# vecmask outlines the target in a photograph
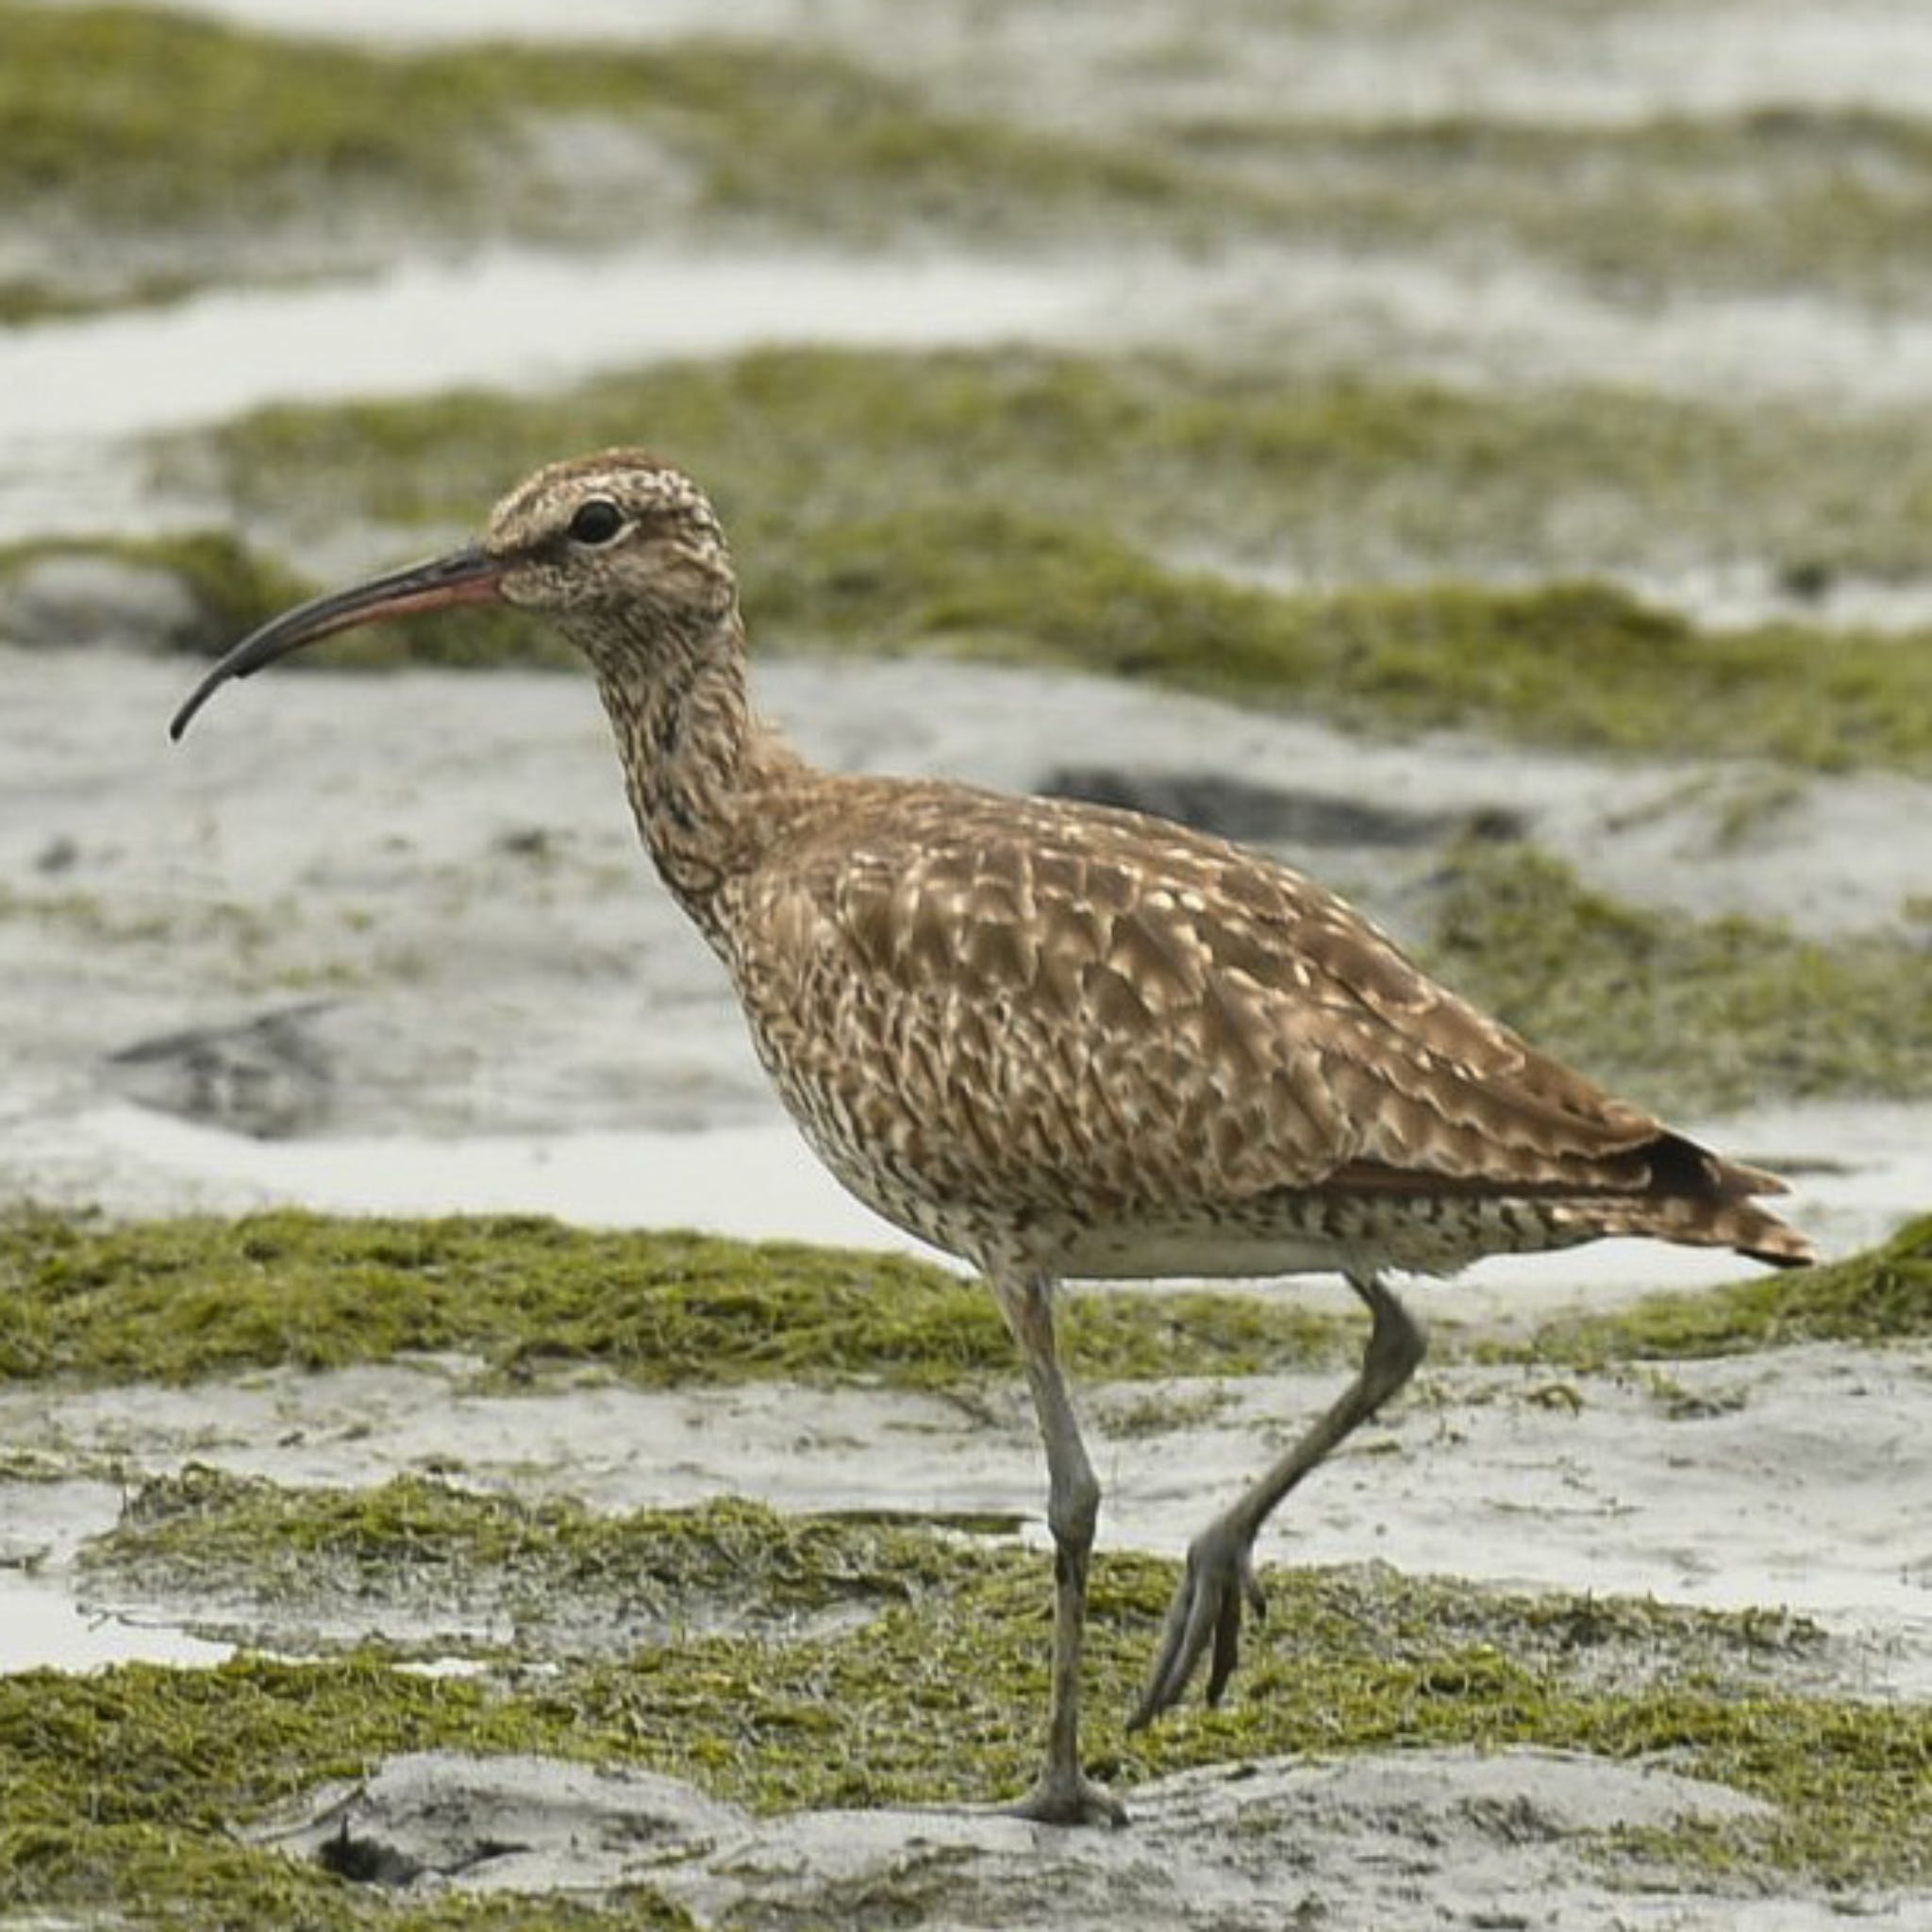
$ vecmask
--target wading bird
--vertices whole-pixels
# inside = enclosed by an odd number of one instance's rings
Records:
[[[813,1150],[862,1203],[983,1273],[1019,1345],[1044,1443],[1056,1561],[1050,1708],[1044,1765],[1020,1813],[1054,1823],[1120,1822],[1122,1809],[1081,1766],[1078,1691],[1089,1563],[1100,1496],[1055,1345],[1054,1293],[1062,1278],[1341,1273],[1370,1311],[1371,1330],[1360,1370],[1335,1404],[1194,1540],[1132,1724],[1141,1726],[1178,1701],[1205,1657],[1211,1702],[1234,1672],[1243,1614],[1263,1609],[1252,1558],[1257,1530],[1293,1488],[1407,1382],[1424,1352],[1424,1331],[1380,1277],[1387,1269],[1447,1274],[1482,1257],[1634,1235],[1730,1249],[1776,1265],[1809,1261],[1810,1244],[1754,1201],[1782,1183],[1707,1151],[1540,1053],[1430,979],[1347,904],[1270,858],[1135,812],[812,768],[750,711],[737,583],[722,525],[702,490],[671,464],[622,448],[544,467],[500,503],[477,544],[305,604],[260,628],[216,663],[173,721],[176,738],[212,692],[312,641],[381,618],[495,601],[552,616],[589,661],[614,730],[631,809],[658,874],[729,972],[762,1064]]]

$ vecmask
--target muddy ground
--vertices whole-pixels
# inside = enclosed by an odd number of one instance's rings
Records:
[[[1056,459],[1102,474],[1138,551],[1299,593],[1358,581],[1534,583],[1587,572],[1715,626],[1876,627],[1923,654],[1932,577],[1916,556],[1912,479],[1877,464],[1886,412],[1932,393],[1910,193],[1923,167],[1925,23],[1912,7],[758,7],[729,25],[765,68],[735,94],[703,8],[575,8],[552,45],[604,37],[669,50],[690,96],[644,133],[598,120],[595,73],[546,82],[565,103],[537,144],[441,185],[360,132],[322,199],[184,177],[168,195],[83,163],[63,201],[0,222],[0,546],[77,539],[86,554],[0,574],[0,1205],[129,1219],[292,1205],[342,1213],[553,1212],[575,1223],[904,1248],[803,1157],[776,1115],[712,962],[646,875],[591,690],[530,667],[281,674],[226,696],[175,750],[162,729],[192,666],[159,654],[167,570],[115,559],[106,540],[208,525],[246,538],[306,579],[440,541],[453,495],[480,514],[526,425],[429,427],[327,410],[457,385],[496,402],[563,394],[599,373],[715,357],[743,391],[717,440],[736,486],[758,483],[761,343],[1043,351],[1070,394],[1151,355],[1211,397],[1222,372],[1335,386],[1334,443],[1284,448],[1313,534],[1272,546],[1220,511],[1151,513],[1135,465],[1103,436]],[[541,1613],[485,1574],[439,1594],[440,1557],[383,1554],[375,1571],[175,1567],[117,1538],[176,1479],[260,1478],[297,1511],[404,1477],[520,1501],[576,1498],[600,1521],[723,1500],[905,1522],[1033,1568],[1012,1604],[1044,1604],[1041,1471],[1024,1397],[988,1377],[645,1389],[584,1363],[509,1381],[468,1357],[162,1383],[21,1374],[0,1383],[0,1923],[1698,1927],[1932,1924],[1924,1853],[1804,1839],[1777,1793],[1779,1748],[1741,1772],[1684,1736],[1337,1729],[1294,1735],[1189,1716],[1173,1760],[1137,1759],[1118,1736],[1137,1611],[1105,1630],[1097,1724],[1134,1819],[1124,1832],[1069,1835],[978,1808],[988,1760],[926,1695],[885,1686],[855,1732],[786,1711],[801,1757],[849,1748],[871,1802],[785,1802],[802,1775],[729,1694],[732,1591],[659,1628],[621,1583],[565,1590]],[[1524,1353],[1538,1324],[1736,1278],[1724,1259],[1622,1244],[1476,1270],[1416,1302],[1440,1325],[1440,1358],[1265,1540],[1263,1557],[1383,1607],[1415,1580],[1527,1596],[1498,1628],[1577,1595],[1725,1615],[1716,1646],[1620,1634],[1579,1674],[1606,1694],[1831,1714],[1856,1769],[1910,1811],[1932,1689],[1932,1385],[1924,1324],[1893,1340],[1660,1361]],[[807,749],[845,769],[938,772],[1018,790],[1074,781],[1201,800],[1268,821],[1245,835],[1345,890],[1425,947],[1468,841],[1518,841],[1672,922],[1769,921],[1855,955],[1863,944],[1919,948],[1932,899],[1932,774],[1906,754],[1796,761],[1538,742],[1534,724],[1417,733],[1041,664],[797,656],[770,647],[760,697]],[[539,1703],[546,1680],[632,1660],[694,1714],[634,1760],[584,1717],[585,1757],[407,1724],[302,1743],[297,1787],[222,1786],[190,1819],[141,1807],[146,1774],[194,1792],[252,1671],[314,1666],[317,1696],[368,1657],[378,1703],[416,1674]],[[1346,1371],[1340,1362],[1084,1390],[1110,1557],[1169,1558]],[[1926,1095],[1895,1068],[1889,1086],[1794,1091],[1768,1078],[1751,1103],[1683,1124],[1792,1176],[1791,1216],[1843,1257],[1932,1206]],[[1430,407],[1546,410],[1547,515],[1534,475],[1498,490],[1481,449],[1443,471],[1422,438],[1412,484],[1348,460],[1348,407],[1411,381]],[[1597,491],[1564,465],[1574,425],[1624,408],[1671,451],[1674,481]],[[351,50],[445,42],[445,10],[236,4],[240,22],[326,31]],[[240,411],[309,406],[290,446],[332,450],[319,504],[295,473],[258,492],[222,438]],[[821,92],[854,103],[803,132],[786,124],[791,167],[733,167],[706,117],[729,129]],[[815,1609],[773,1640],[772,1674],[905,1607]],[[1705,407],[1759,471],[1722,472],[1708,500],[1679,498]],[[876,481],[791,451],[810,497],[875,514]],[[348,1826],[375,1863],[320,1891],[313,1858]],[[147,1698],[186,1696],[186,1744],[136,1726]],[[1081,516],[1092,492],[1029,484],[1027,511]],[[94,1749],[107,1768],[77,1804],[58,1774]],[[464,31],[525,31],[522,10],[466,14]],[[63,1743],[44,1713],[72,1696],[91,1714]],[[773,547],[825,537],[760,508]],[[925,494],[972,490],[938,446]],[[1309,1306],[1345,1311],[1336,1284],[1297,1284]]]

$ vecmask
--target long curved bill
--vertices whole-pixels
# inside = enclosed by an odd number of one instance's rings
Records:
[[[282,614],[243,639],[214,664],[175,715],[169,728],[171,740],[179,741],[195,715],[220,687],[230,680],[246,677],[303,645],[338,632],[384,619],[462,605],[498,601],[506,561],[474,544],[437,558],[394,571],[348,589],[320,595]]]

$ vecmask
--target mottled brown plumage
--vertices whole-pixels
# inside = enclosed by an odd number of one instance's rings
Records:
[[[1360,915],[1309,880],[1257,854],[1140,814],[924,781],[833,775],[807,765],[750,714],[734,575],[716,514],[688,477],[639,451],[608,451],[541,470],[500,505],[480,545],[300,608],[235,648],[182,708],[175,734],[215,688],[314,638],[380,616],[491,598],[552,613],[588,657],[614,728],[633,812],[660,874],[730,972],[759,1055],[784,1102],[831,1172],[876,1211],[984,1271],[1021,1345],[1047,1450],[1057,1572],[1053,1699],[1046,1768],[1023,1811],[1054,1820],[1118,1819],[1118,1807],[1080,1771],[1077,1687],[1087,1566],[1099,1497],[1053,1344],[1052,1288],[1064,1277],[1341,1271],[1374,1317],[1362,1370],[1334,1407],[1195,1541],[1135,1724],[1173,1705],[1206,1655],[1212,1700],[1235,1668],[1243,1606],[1261,1608],[1251,1565],[1254,1535],[1281,1498],[1406,1381],[1423,1354],[1423,1332],[1376,1275],[1385,1267],[1447,1274],[1486,1254],[1556,1248],[1615,1233],[1727,1247],[1774,1264],[1808,1261],[1809,1244],[1755,1202],[1782,1183],[1699,1147],[1545,1056],[1432,981]]]

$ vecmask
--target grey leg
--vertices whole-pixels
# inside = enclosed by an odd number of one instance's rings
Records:
[[[1180,1700],[1211,1640],[1212,1655],[1206,1694],[1208,1704],[1217,1703],[1238,1663],[1240,1628],[1243,1603],[1259,1618],[1266,1607],[1253,1570],[1253,1544],[1262,1524],[1299,1483],[1406,1384],[1424,1357],[1426,1333],[1393,1293],[1368,1275],[1350,1275],[1350,1284],[1370,1308],[1374,1324],[1359,1373],[1340,1399],[1223,1514],[1215,1519],[1190,1547],[1187,1570],[1171,1605],[1158,1651],[1128,1729],[1140,1729]]]
[[[1044,1277],[1012,1278],[994,1274],[991,1280],[1008,1325],[1021,1347],[1049,1467],[1048,1524],[1055,1541],[1055,1604],[1050,1714],[1045,1765],[1034,1790],[1014,1809],[1022,1816],[1049,1824],[1124,1824],[1125,1811],[1103,1788],[1086,1778],[1080,1763],[1078,1734],[1079,1690],[1089,1565],[1101,1492],[1083,1442],[1069,1391],[1058,1359],[1051,1298],[1054,1283]]]

